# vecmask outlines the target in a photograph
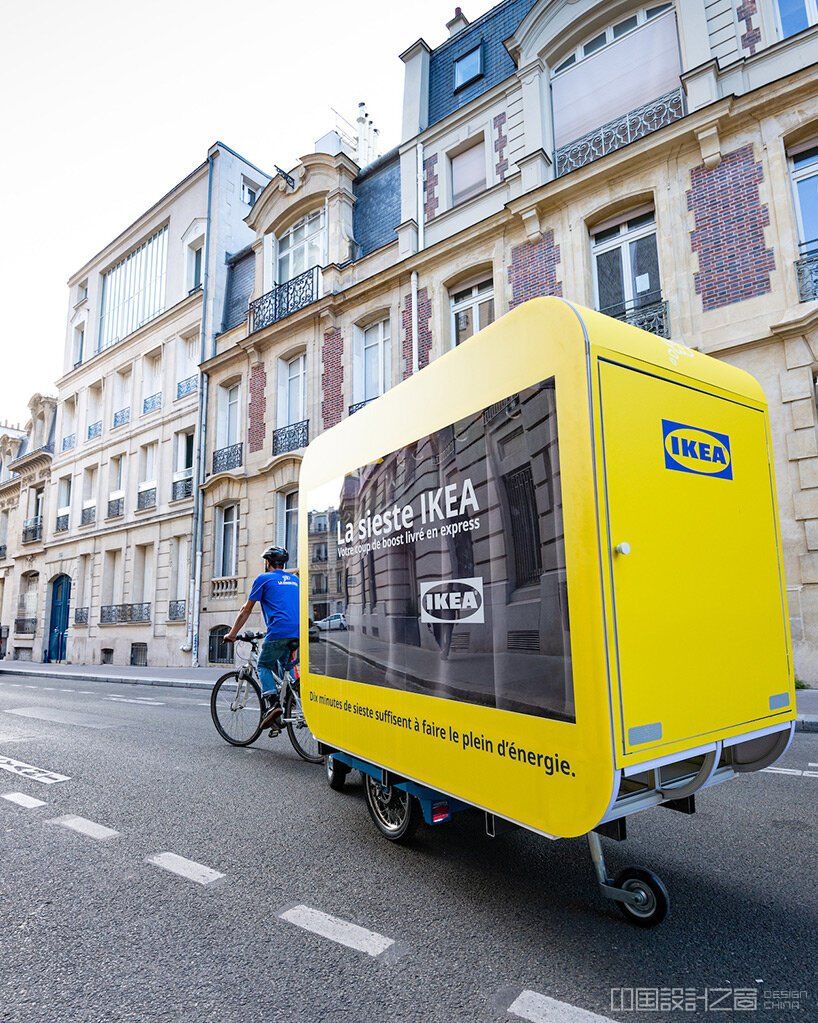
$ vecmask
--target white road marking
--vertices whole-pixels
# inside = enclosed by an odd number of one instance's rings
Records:
[[[170,852],[163,852],[146,858],[146,862],[150,863],[170,872],[176,874],[201,885],[207,885],[225,876],[226,875],[204,865]]]
[[[0,795],[3,799],[27,809],[31,809],[41,806],[46,805],[45,801],[37,799],[26,794],[17,792],[8,792]]]
[[[62,688],[58,690],[59,692],[64,693],[74,693],[74,690]]]
[[[769,767],[762,770],[765,772],[794,776],[802,776],[802,771],[797,769],[773,767]]]
[[[70,780],[69,777],[42,769],[24,762],[20,762],[8,757],[0,756],[0,769],[24,777],[46,784],[50,784]]]
[[[47,691],[51,692],[58,691],[57,687],[52,687],[45,686],[41,687],[38,687],[43,691]],[[31,687],[34,688],[36,687]]]
[[[508,1014],[536,1023],[614,1023],[611,1019],[554,999],[531,990],[523,990],[508,1008]]]
[[[79,694],[86,695],[96,695],[91,691],[75,691]]]
[[[99,841],[110,839],[118,836],[118,832],[88,819],[73,815],[65,815],[58,818],[54,818],[51,822]]]
[[[395,944],[394,940],[349,922],[304,905],[298,905],[279,914],[279,918],[291,923],[306,930],[373,957],[379,956],[389,948]]]
[[[136,704],[150,706],[164,706],[165,704],[160,701],[147,698],[129,698],[121,696],[108,696],[104,699],[114,702]]]

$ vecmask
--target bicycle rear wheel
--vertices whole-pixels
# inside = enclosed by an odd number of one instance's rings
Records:
[[[291,742],[298,755],[307,762],[319,764],[323,761],[323,756],[319,751],[318,741],[311,733],[293,689],[288,688],[284,710],[284,718],[287,722],[286,727]]]
[[[257,683],[252,679],[240,677],[237,671],[227,673],[217,680],[211,694],[211,715],[216,728],[223,739],[232,745],[242,747],[250,746],[258,737],[261,731],[263,704],[261,692]]]

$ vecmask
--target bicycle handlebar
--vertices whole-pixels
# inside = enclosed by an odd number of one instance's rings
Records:
[[[237,636],[235,640],[224,640],[224,642],[234,643],[237,642],[248,642],[253,643],[264,638],[265,633],[261,632],[256,633],[250,632],[246,632]]]

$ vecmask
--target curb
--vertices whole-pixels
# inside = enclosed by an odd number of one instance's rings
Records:
[[[65,680],[71,679],[82,682],[100,682],[112,684],[141,685],[172,688],[179,688],[199,690],[211,690],[215,681],[199,681],[187,679],[161,679],[133,676],[121,676],[52,671],[37,670],[36,672],[0,667],[0,675],[36,677]]]

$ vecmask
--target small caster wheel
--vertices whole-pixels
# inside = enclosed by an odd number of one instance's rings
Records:
[[[347,765],[338,761],[331,755],[325,756],[325,766],[327,778],[330,787],[336,791],[343,791],[350,769]]]
[[[633,893],[638,896],[638,901],[629,903],[618,901],[617,905],[622,913],[630,922],[639,927],[648,928],[656,926],[664,920],[669,910],[670,901],[668,892],[664,884],[656,874],[647,869],[635,867],[625,867],[615,878],[614,887]]]
[[[390,841],[397,843],[408,843],[414,834],[423,817],[417,800],[407,792],[394,786],[385,786],[367,773],[364,778],[367,807],[371,817],[381,834]]]

